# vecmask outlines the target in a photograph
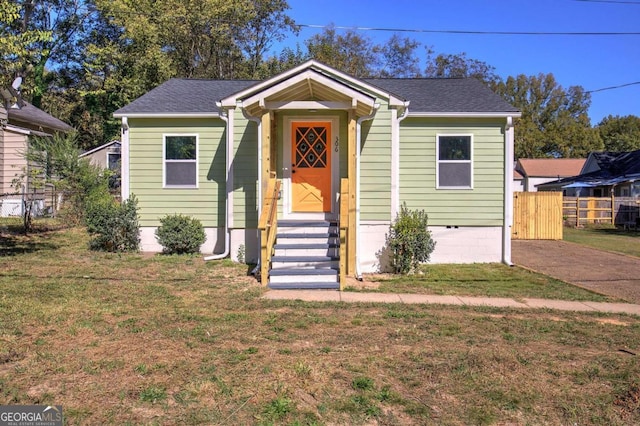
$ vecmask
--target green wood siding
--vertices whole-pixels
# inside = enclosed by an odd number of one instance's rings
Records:
[[[141,226],[159,226],[159,219],[169,214],[181,213],[199,219],[205,227],[224,227],[226,179],[225,162],[225,125],[222,120],[214,118],[201,118],[197,119],[183,118],[168,119],[164,118],[130,118],[129,122],[130,130],[129,138],[130,142],[129,152],[130,158],[130,192],[138,198],[140,221]],[[198,188],[183,189],[163,188],[163,138],[164,134],[198,134]]]
[[[401,122],[400,133],[400,202],[405,202],[410,209],[423,209],[428,213],[430,226],[501,226],[503,222],[504,184],[504,119],[448,119],[408,118]],[[436,189],[436,134],[473,134],[473,189]]]
[[[360,194],[361,220],[373,220],[390,221],[391,215],[391,113],[386,104],[382,104],[373,120],[362,123],[361,128],[361,136],[362,140],[360,166],[361,187]]]
[[[234,151],[232,167],[233,171],[233,228],[257,228],[258,222],[258,208],[257,204],[259,167],[258,162],[258,126],[256,122],[248,120],[244,117],[241,111],[234,111]]]

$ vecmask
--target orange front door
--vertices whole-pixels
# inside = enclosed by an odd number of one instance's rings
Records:
[[[309,122],[301,123],[292,123],[292,167],[291,171],[292,195],[292,212],[331,212],[331,190],[332,186],[330,134],[331,126],[330,122]]]

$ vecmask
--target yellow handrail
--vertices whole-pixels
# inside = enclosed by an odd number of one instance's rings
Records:
[[[261,285],[266,286],[268,282],[268,273],[276,237],[277,229],[277,202],[281,186],[281,182],[273,176],[268,181],[266,194],[264,200],[263,208],[259,222],[258,228],[261,234],[261,255],[260,260],[261,262],[260,273]]]
[[[342,291],[346,283],[346,278],[348,259],[347,252],[348,254],[348,249],[347,245],[349,230],[349,180],[345,178],[341,179],[340,192],[340,215],[339,219],[340,245],[339,276],[339,280],[340,290]]]

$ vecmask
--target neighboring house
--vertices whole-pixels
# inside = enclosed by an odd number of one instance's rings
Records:
[[[512,187],[513,192],[523,192],[524,190],[524,177],[518,170],[514,169],[513,176],[513,189]]]
[[[195,217],[203,223],[208,237],[201,251],[236,258],[244,253],[246,261],[255,262],[260,258],[259,220],[268,216],[267,203],[277,194],[278,231],[275,255],[267,267],[270,286],[295,287],[302,281],[311,281],[310,286],[334,288],[338,262],[344,262],[340,273],[358,276],[361,272],[376,271],[386,266],[385,238],[402,205],[428,212],[430,230],[437,243],[432,262],[510,262],[513,167],[513,139],[513,120],[521,113],[475,79],[359,79],[317,62],[310,61],[265,81],[169,80],[113,114],[122,120],[122,199],[135,195],[138,200],[143,251],[161,251],[153,233],[164,215],[179,213]],[[348,235],[340,247],[344,255],[338,260],[337,229]],[[283,185],[278,193],[268,191],[278,180]],[[323,276],[313,276],[305,267],[320,270]],[[321,243],[308,241],[309,237],[322,238]]]
[[[121,164],[121,145],[120,141],[112,141],[80,154],[80,158],[87,158],[90,163],[102,169],[110,170],[112,174],[109,178],[109,187],[117,191],[120,186]]]
[[[0,185],[1,203],[0,216],[20,215],[22,210],[22,196],[15,192],[31,191],[28,185],[19,191],[12,185],[13,180],[22,173],[27,166],[27,162],[24,156],[30,138],[35,136],[48,137],[57,132],[67,132],[73,130],[71,126],[35,107],[29,103],[18,98],[8,96],[8,91],[2,90],[3,98],[0,104]]]
[[[120,172],[121,150],[121,146],[120,141],[116,141],[114,140],[85,152],[80,155],[80,158],[87,158],[90,162],[92,164],[103,169],[107,169],[116,172]]]
[[[538,185],[552,181],[555,181],[561,178],[570,177],[579,174],[586,160],[582,159],[547,158],[543,159],[519,159],[516,164],[516,171],[520,173],[523,177],[522,183],[524,192],[534,192],[538,190]]]
[[[551,191],[549,190],[563,191],[568,195],[587,197],[609,197],[613,195],[619,197],[640,197],[640,150],[636,151],[619,153],[613,152],[594,152],[590,153],[581,171],[575,176],[554,181],[538,186],[539,190]],[[567,194],[567,190],[573,193]]]

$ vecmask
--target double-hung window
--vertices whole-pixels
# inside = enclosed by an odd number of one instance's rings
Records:
[[[472,135],[438,135],[436,151],[437,159],[436,172],[437,188],[442,189],[472,189],[473,185],[473,173],[472,160],[473,144]]]
[[[165,135],[163,148],[164,154],[164,187],[171,188],[197,188],[198,184],[197,173],[198,175],[197,159],[198,139],[196,135]]]

